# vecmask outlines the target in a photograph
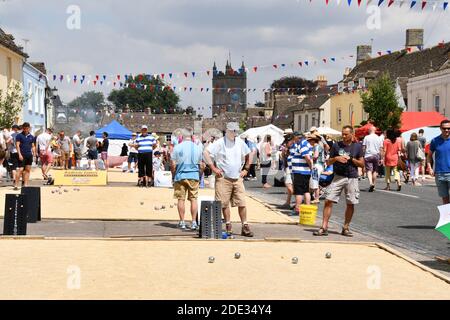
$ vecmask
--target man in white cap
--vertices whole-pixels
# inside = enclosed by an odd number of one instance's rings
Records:
[[[242,228],[241,235],[247,237],[254,237],[247,222],[247,216],[245,198],[245,188],[243,183],[243,179],[248,173],[250,162],[250,150],[242,139],[236,138],[240,131],[239,124],[235,122],[227,123],[225,136],[207,147],[204,153],[204,157],[207,163],[216,176],[215,191],[215,197],[216,201],[221,201],[223,213],[226,224],[226,230],[229,236],[232,234],[232,229],[230,213],[230,205],[238,208],[242,224]],[[213,157],[215,161],[211,161]]]
[[[145,124],[141,128],[141,133],[136,140],[136,147],[138,151],[138,166],[139,173],[138,175],[139,179],[138,186],[150,187],[153,175],[152,172],[152,160],[153,150],[156,145],[156,140],[153,135],[148,134],[148,128]]]

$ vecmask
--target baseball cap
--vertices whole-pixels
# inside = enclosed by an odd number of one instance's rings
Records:
[[[293,132],[293,135],[296,137],[302,136],[304,134],[300,133],[302,132],[297,131]]]
[[[142,125],[141,130],[144,129],[148,129],[147,125]]]
[[[226,129],[232,131],[238,131],[240,130],[239,125],[237,122],[231,122],[227,123]]]

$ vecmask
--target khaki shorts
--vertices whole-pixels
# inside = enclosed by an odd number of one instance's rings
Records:
[[[359,202],[360,191],[359,188],[358,178],[348,178],[341,176],[335,175],[334,179],[330,185],[326,190],[325,196],[327,201],[328,200],[338,204],[342,191],[344,190],[346,197],[347,204],[358,204]]]
[[[197,180],[188,180],[184,180],[178,181],[174,183],[174,198],[180,200],[186,200],[186,193],[188,196],[188,200],[194,200],[198,198],[199,181]]]
[[[230,206],[230,201],[232,207],[246,207],[245,196],[245,189],[242,178],[237,179],[221,178],[216,177],[215,186],[215,200],[222,202],[222,208],[226,208]]]

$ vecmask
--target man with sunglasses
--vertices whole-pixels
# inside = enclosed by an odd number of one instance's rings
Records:
[[[215,188],[215,197],[216,201],[221,201],[223,214],[226,225],[226,230],[228,235],[232,235],[232,230],[230,206],[237,207],[242,223],[242,230],[241,235],[247,237],[253,237],[253,233],[250,229],[247,219],[247,213],[245,199],[245,189],[243,179],[248,173],[251,161],[250,156],[251,152],[249,148],[242,139],[238,138],[239,130],[239,124],[235,122],[229,122],[226,127],[226,133],[224,137],[209,145],[204,152],[204,157],[206,162],[214,173],[216,177]]]
[[[448,204],[450,200],[449,194],[450,186],[450,120],[443,120],[440,125],[441,135],[432,139],[430,146],[430,151],[428,155],[428,162],[427,166],[430,174],[435,176],[436,186],[437,186],[439,195],[442,199],[444,204]],[[430,165],[433,160],[433,154],[435,154],[434,167],[434,171]]]

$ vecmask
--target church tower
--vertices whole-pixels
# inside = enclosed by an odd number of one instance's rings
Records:
[[[225,72],[218,71],[215,61],[213,66],[212,93],[212,107],[213,115],[217,114],[218,115],[225,112],[236,112],[241,113],[245,112],[247,105],[247,75],[245,66],[243,61],[239,70],[235,70],[232,68],[231,61],[227,60],[225,68]]]

